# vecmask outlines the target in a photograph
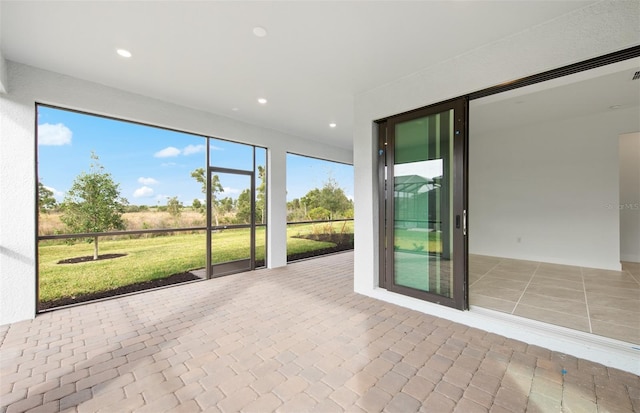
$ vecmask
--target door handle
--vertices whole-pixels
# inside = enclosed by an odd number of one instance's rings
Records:
[[[467,211],[465,210],[463,210],[463,235],[466,236],[467,234]]]

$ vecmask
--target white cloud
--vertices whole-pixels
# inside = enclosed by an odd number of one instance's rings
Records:
[[[153,178],[149,177],[147,178],[143,177],[139,177],[141,178],[138,178],[138,182],[143,185],[155,185],[159,183],[158,181]]]
[[[203,152],[207,149],[205,145],[187,145],[182,151],[183,155],[186,156],[198,153]]]
[[[242,190],[234,188],[228,187],[223,187],[224,194],[239,194],[241,191]]]
[[[55,198],[58,200],[62,199],[64,196],[64,192],[58,190],[52,187],[51,187],[44,185],[44,187],[53,193]]]
[[[38,125],[38,145],[55,146],[59,146],[71,144],[72,138],[72,131],[62,123],[54,124],[45,123]]]
[[[162,163],[161,166],[164,167],[170,167],[178,165],[174,162],[168,162],[166,163]]]
[[[154,154],[154,157],[159,158],[174,157],[180,155],[181,152],[180,149],[170,146],[159,151]]]
[[[222,151],[225,149],[212,145],[210,145],[210,149],[216,151]]]
[[[175,157],[180,155],[187,156],[199,153],[206,152],[206,146],[201,144],[199,145],[192,145],[190,144],[182,149],[182,150],[172,146],[170,146],[159,151],[154,154],[154,157],[158,158]],[[223,149],[213,146],[210,148],[213,150],[221,150]]]
[[[151,188],[146,186],[142,186],[144,187],[139,188],[134,191],[133,196],[136,198],[148,198],[153,196],[154,192],[155,191]]]

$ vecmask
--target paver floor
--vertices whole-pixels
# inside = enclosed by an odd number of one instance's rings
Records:
[[[640,377],[635,375],[430,316],[353,293],[353,252],[293,264],[278,270],[261,270],[50,312],[31,320],[0,327],[0,411],[9,413],[26,411],[51,412],[200,412],[307,412],[512,412],[640,412]]]

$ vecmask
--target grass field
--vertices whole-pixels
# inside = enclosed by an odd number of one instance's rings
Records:
[[[56,241],[41,241],[39,247],[39,288],[41,303],[58,299],[114,289],[121,286],[167,277],[171,275],[205,267],[206,259],[206,236],[203,232],[195,234],[180,234],[132,239],[126,236],[100,240],[100,254],[127,254],[118,258],[71,264],[57,264],[61,260],[93,254],[93,245],[83,241],[70,245]],[[214,233],[212,238],[213,248],[212,257],[214,264],[248,257],[249,229],[232,229]],[[353,232],[353,223],[351,222],[343,229],[341,224],[333,223],[333,229],[319,228],[319,224],[295,225],[288,229],[287,250],[289,255],[332,247],[334,243],[314,241],[296,237],[328,230]],[[256,229],[256,260],[264,259],[265,243],[265,230],[263,226]]]

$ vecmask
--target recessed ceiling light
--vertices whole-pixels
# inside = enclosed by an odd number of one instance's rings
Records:
[[[258,98],[257,100],[260,104],[265,105],[267,103],[267,99],[263,98]]]
[[[231,109],[233,110],[232,111],[236,112],[239,111],[239,108],[235,107]]]
[[[253,34],[257,37],[263,38],[264,37],[267,35],[267,32],[265,28],[258,26],[257,26],[253,28]]]
[[[330,123],[329,126],[332,128],[334,128],[338,125],[335,123]]]
[[[118,55],[122,56],[120,57],[128,58],[132,57],[132,53],[129,51],[125,49],[117,49],[116,51]]]

